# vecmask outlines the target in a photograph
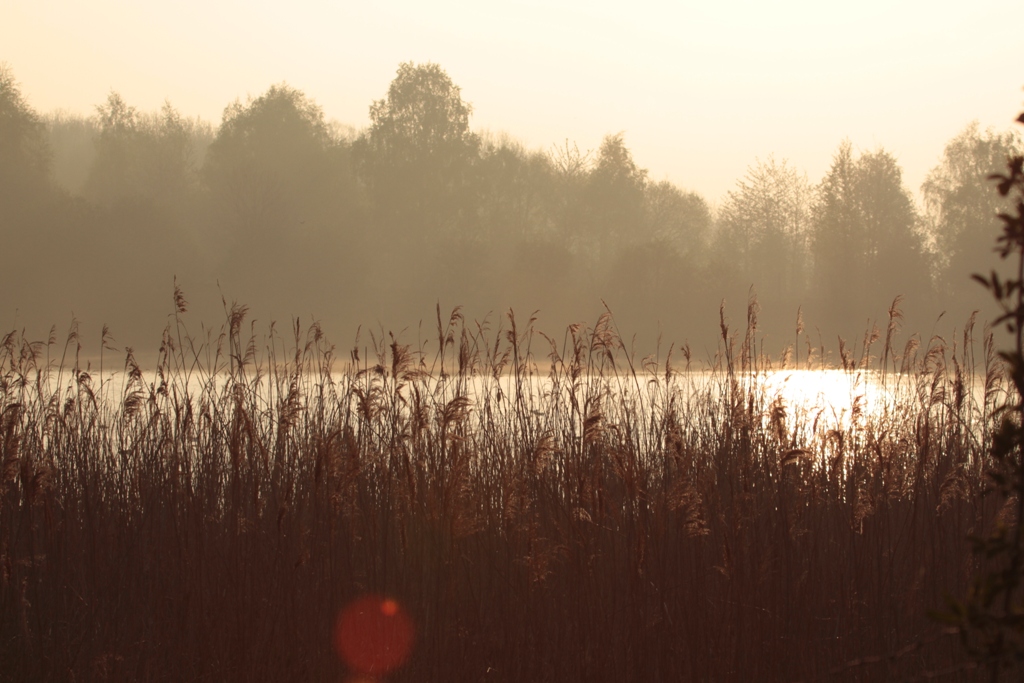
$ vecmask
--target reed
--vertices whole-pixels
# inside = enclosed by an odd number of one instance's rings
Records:
[[[999,514],[981,495],[995,408],[1006,398],[1006,379],[986,330],[976,366],[973,319],[952,345],[938,337],[897,348],[900,309],[894,303],[884,336],[870,329],[856,349],[841,345],[836,367],[849,380],[851,409],[844,418],[792,406],[768,380],[781,367],[830,368],[822,349],[768,358],[759,342],[755,300],[738,335],[731,331],[723,311],[718,355],[698,364],[687,347],[640,359],[629,352],[609,313],[552,339],[510,313],[499,321],[476,323],[438,312],[435,338],[416,342],[370,333],[342,360],[317,326],[260,332],[246,325],[246,308],[230,306],[220,332],[189,333],[185,300],[176,289],[175,314],[162,339],[156,368],[144,372],[129,351],[119,372],[110,372],[104,334],[98,371],[84,363],[74,327],[64,345],[7,334],[0,347],[0,681],[306,681],[345,676],[329,640],[342,607],[368,592],[392,595],[411,615],[418,630],[414,654],[392,680],[529,681],[706,681],[913,680],[945,674],[962,681],[976,675],[949,635],[925,615],[947,595],[964,592],[976,562],[967,539]],[[867,376],[889,397],[867,411]],[[800,318],[794,352],[804,342]]]

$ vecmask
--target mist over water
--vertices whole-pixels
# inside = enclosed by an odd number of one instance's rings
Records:
[[[25,328],[44,340],[54,324],[59,337],[75,317],[87,346],[98,343],[105,324],[115,347],[154,348],[172,310],[175,281],[189,298],[191,328],[218,329],[234,302],[247,305],[258,325],[320,322],[331,338],[346,346],[362,331],[393,332],[410,341],[433,325],[434,309],[460,306],[464,317],[497,326],[510,308],[523,320],[536,313],[538,329],[557,337],[570,323],[592,323],[609,309],[621,333],[643,354],[673,343],[708,349],[716,345],[722,314],[735,329],[755,317],[767,350],[779,354],[788,346],[822,346],[834,353],[839,337],[853,343],[886,320],[895,298],[907,332],[952,334],[979,308],[982,322],[992,313],[968,275],[989,269],[999,201],[985,177],[1021,146],[1018,137],[969,126],[949,144],[918,195],[904,185],[898,160],[885,149],[861,150],[839,140],[826,176],[814,179],[782,158],[755,159],[726,197],[708,198],[652,177],[630,150],[628,135],[611,132],[596,149],[582,149],[570,139],[546,149],[526,149],[512,134],[481,134],[471,126],[472,106],[440,65],[403,63],[380,99],[370,103],[370,126],[358,132],[327,122],[312,94],[281,84],[228,106],[215,127],[167,104],[158,112],[139,111],[114,91],[91,117],[36,112],[20,93],[14,73],[4,71],[0,104],[4,109],[3,214],[8,253],[19,254],[0,274],[6,295],[0,318],[5,328]]]

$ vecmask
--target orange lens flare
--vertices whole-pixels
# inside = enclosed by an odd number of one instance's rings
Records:
[[[379,676],[387,674],[403,665],[409,659],[415,636],[415,630],[412,620],[398,602],[393,599],[375,595],[369,595],[356,600],[343,609],[336,624],[334,634],[334,646],[340,657],[353,672],[370,676]]]

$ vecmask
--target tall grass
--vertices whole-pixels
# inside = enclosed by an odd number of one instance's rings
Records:
[[[987,332],[976,368],[973,320],[956,344],[937,338],[896,347],[899,310],[894,305],[885,335],[871,329],[854,349],[841,346],[835,366],[850,378],[852,409],[844,420],[799,411],[767,387],[774,369],[830,367],[823,350],[805,344],[799,324],[793,352],[771,359],[759,346],[756,302],[737,336],[723,319],[717,355],[698,364],[686,347],[639,360],[629,353],[609,314],[551,339],[510,314],[497,325],[438,315],[436,334],[413,344],[376,334],[341,360],[316,326],[259,334],[245,323],[246,309],[232,306],[220,334],[189,334],[179,292],[175,317],[163,336],[156,368],[144,373],[129,351],[121,372],[84,366],[75,329],[63,345],[7,334],[0,348],[0,681],[334,681],[346,675],[329,644],[338,610],[366,592],[392,595],[411,613],[417,628],[416,650],[396,681],[754,681],[970,679],[974,674],[949,635],[925,616],[947,593],[962,594],[976,561],[966,538],[998,513],[980,498],[993,410],[1007,388]],[[880,408],[865,411],[865,376],[888,389]]]

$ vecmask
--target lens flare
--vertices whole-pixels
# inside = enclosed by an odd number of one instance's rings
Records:
[[[334,646],[340,657],[353,672],[369,676],[379,676],[387,674],[401,666],[408,660],[415,636],[415,629],[411,618],[396,600],[378,595],[369,595],[358,599],[343,609],[336,623],[334,634]]]

